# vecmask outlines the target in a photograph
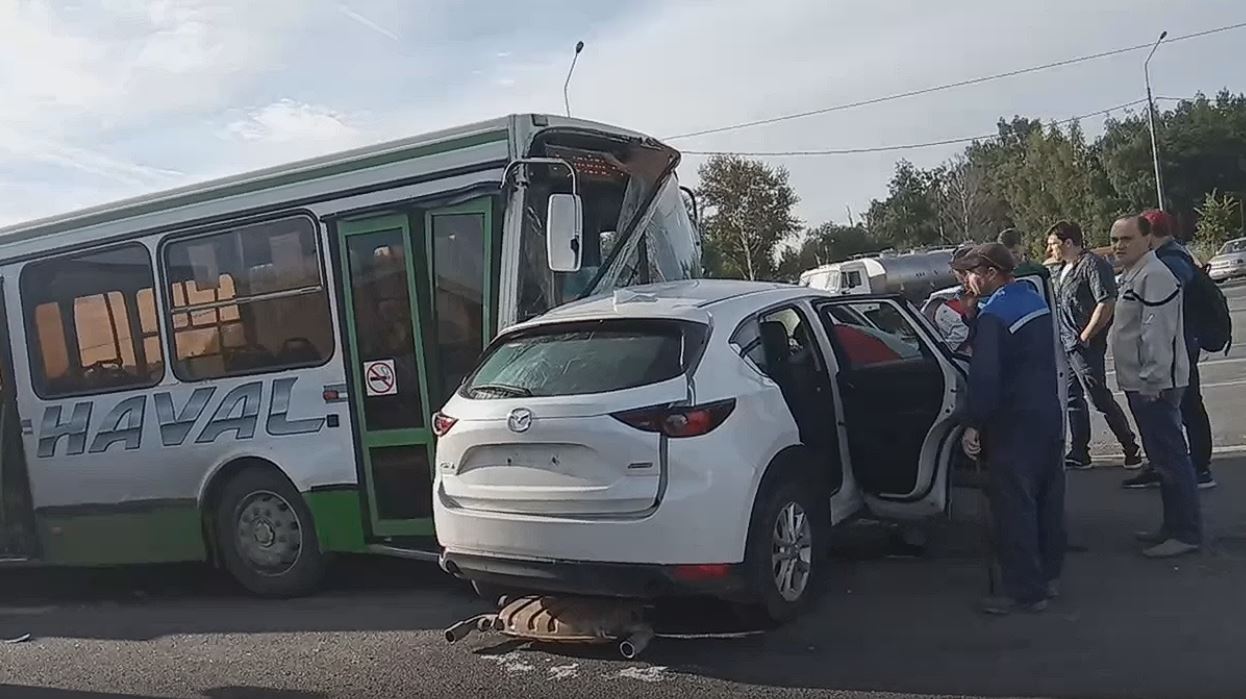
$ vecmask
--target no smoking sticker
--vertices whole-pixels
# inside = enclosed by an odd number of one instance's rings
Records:
[[[394,368],[394,359],[385,359],[365,362],[363,368],[367,396],[385,396],[398,394],[398,390]]]

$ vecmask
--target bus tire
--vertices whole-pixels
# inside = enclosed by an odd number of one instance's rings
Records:
[[[214,514],[215,531],[224,566],[245,589],[259,596],[283,598],[308,594],[318,587],[325,569],[325,557],[320,550],[311,513],[297,489],[278,470],[267,468],[248,468],[231,477],[222,489]]]

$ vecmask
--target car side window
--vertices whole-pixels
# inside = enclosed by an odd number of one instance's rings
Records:
[[[765,375],[777,380],[783,367],[794,368],[803,372],[818,371],[821,365],[815,339],[804,316],[796,308],[788,307],[768,312],[743,324],[732,338],[732,344],[736,346],[741,355]]]
[[[819,309],[820,319],[835,348],[836,354],[842,366],[855,369],[886,363],[933,357],[922,340],[914,323],[892,304],[863,302],[826,304]]]

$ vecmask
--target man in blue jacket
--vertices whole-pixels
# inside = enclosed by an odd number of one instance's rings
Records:
[[[983,600],[982,611],[993,614],[1043,611],[1049,598],[1056,596],[1066,547],[1064,524],[1063,417],[1059,394],[1055,337],[1051,312],[1044,298],[1029,285],[1014,278],[1016,262],[1009,250],[996,242],[978,246],[952,264],[966,274],[970,290],[982,300],[974,324],[963,443],[966,453],[985,462],[990,475],[989,492],[1004,595]]]

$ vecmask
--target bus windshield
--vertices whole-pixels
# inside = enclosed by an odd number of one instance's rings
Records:
[[[570,180],[560,168],[533,167],[524,200],[519,280],[518,319],[522,321],[577,298],[632,285],[700,276],[700,249],[698,236],[685,208],[675,176],[671,170],[673,150],[630,144],[609,151],[549,145],[544,149],[547,155],[568,161],[575,169],[583,206],[582,268],[576,273],[552,273],[548,267],[545,237],[545,211],[550,193],[570,192]]]

